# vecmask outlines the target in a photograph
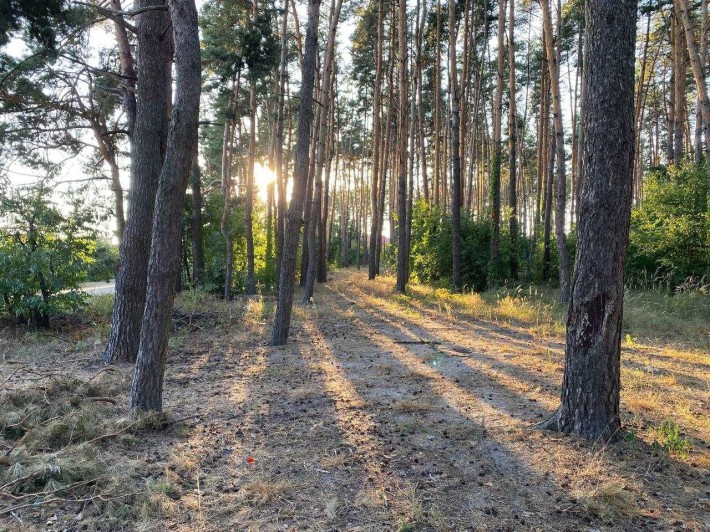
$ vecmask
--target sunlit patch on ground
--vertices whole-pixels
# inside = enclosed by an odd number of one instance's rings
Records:
[[[653,337],[650,330],[637,326],[623,342],[622,405],[627,440],[612,447],[539,431],[533,427],[557,406],[564,353],[562,313],[552,291],[533,289],[452,296],[445,291],[412,284],[409,296],[394,296],[390,276],[369,283],[363,274],[342,270],[316,291],[313,305],[295,307],[291,339],[284,348],[266,345],[273,303],[268,297],[242,298],[227,304],[201,293],[180,295],[167,369],[165,403],[171,423],[100,440],[95,455],[114,477],[111,485],[98,482],[72,487],[61,500],[13,510],[19,501],[9,499],[0,505],[0,528],[29,524],[47,530],[75,529],[78,522],[95,530],[99,514],[127,528],[190,530],[348,530],[701,529],[710,522],[709,449],[710,364],[691,318],[688,335]],[[95,363],[106,336],[104,312],[97,308],[91,322],[72,323],[50,335],[30,332],[2,338],[1,379],[8,390],[32,384],[33,373],[63,372],[88,380],[103,367]],[[124,425],[130,367],[125,366],[112,379],[118,404],[99,404],[106,422],[88,427],[93,435]],[[116,496],[115,485],[135,494],[136,508],[131,511],[107,500]],[[627,312],[634,320],[648,311],[648,297],[632,296]],[[6,430],[0,442],[6,454],[14,442]],[[20,422],[34,402],[16,413],[9,424]],[[16,481],[2,461],[3,484]],[[104,513],[81,510],[86,499]]]

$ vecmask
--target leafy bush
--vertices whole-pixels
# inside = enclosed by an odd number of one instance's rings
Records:
[[[204,202],[203,221],[203,234],[205,265],[204,280],[201,288],[213,293],[223,294],[226,270],[226,244],[220,229],[221,220],[224,208],[224,200],[221,194],[215,193],[206,195]],[[253,228],[255,259],[255,273],[257,285],[268,290],[274,286],[276,281],[275,250],[275,234],[271,234],[271,244],[267,243],[266,210],[260,202],[255,202],[253,216]],[[233,241],[233,279],[232,292],[243,293],[245,289],[247,268],[245,222],[245,206],[242,198],[234,198],[228,228],[232,235]],[[185,221],[185,242],[187,257],[192,258],[189,242],[189,222],[186,210]]]
[[[450,284],[452,273],[452,254],[451,219],[439,208],[421,201],[413,205],[410,267],[413,275],[421,282],[440,284]],[[461,222],[462,248],[462,281],[465,287],[478,291],[484,290],[488,283],[488,272],[490,256],[490,245],[491,234],[490,225],[486,222],[477,222],[469,215],[463,213]]]
[[[708,211],[708,186],[705,168],[691,163],[685,163],[681,165],[653,169],[645,179],[643,203],[632,211],[630,241],[627,259],[627,278],[630,283],[644,286],[655,285],[666,285],[674,289],[692,278],[699,280],[710,276],[710,215]]]
[[[48,327],[50,314],[76,311],[84,305],[86,296],[79,288],[79,284],[87,278],[88,267],[94,260],[96,238],[93,228],[98,219],[95,209],[86,208],[80,199],[72,199],[67,206],[69,213],[65,215],[50,199],[50,190],[41,185],[38,189],[22,193],[16,192],[0,198],[0,211],[3,221],[0,231],[0,294],[6,312],[21,321],[33,321]]]
[[[119,251],[117,246],[106,242],[100,242],[96,244],[93,256],[93,261],[88,265],[87,274],[88,281],[109,281],[115,277],[119,259]]]

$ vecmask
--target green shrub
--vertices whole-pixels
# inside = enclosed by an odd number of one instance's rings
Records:
[[[632,211],[629,251],[627,257],[627,280],[631,285],[652,286],[664,285],[673,288],[686,284],[702,284],[702,279],[710,277],[710,215],[708,211],[708,184],[704,165],[699,166],[688,162],[681,165],[653,169],[645,178],[643,203]]]
[[[657,430],[658,441],[656,443],[668,452],[676,453],[681,455],[685,455],[692,449],[692,445],[690,441],[682,435],[682,431],[677,423],[671,420],[665,420]]]
[[[87,272],[87,279],[90,281],[103,281],[108,282],[115,277],[119,259],[119,251],[117,246],[107,242],[98,242],[93,253],[93,261],[88,265]]]
[[[450,285],[452,276],[452,226],[450,216],[437,207],[421,201],[415,203],[413,207],[410,268],[413,275],[418,281],[440,285]],[[485,290],[489,283],[490,252],[491,244],[491,226],[488,220],[476,221],[473,216],[464,212],[461,219],[462,284],[468,290],[480,291]],[[509,267],[511,252],[510,239],[507,231],[503,231],[501,237],[501,258],[504,277],[509,276]],[[518,256],[518,262],[522,272],[527,260],[524,252],[529,246],[525,238],[520,236],[518,249],[514,251]]]
[[[5,222],[0,229],[0,295],[6,312],[22,321],[33,321],[45,326],[49,324],[49,315],[76,311],[84,306],[87,295],[79,290],[80,283],[86,280],[89,266],[95,261],[96,236],[94,228],[100,218],[94,207],[88,208],[81,199],[69,198],[69,213],[63,212],[52,202],[49,189],[43,186],[33,190],[11,193],[0,198],[0,214]]]

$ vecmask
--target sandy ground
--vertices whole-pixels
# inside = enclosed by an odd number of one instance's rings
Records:
[[[267,346],[269,310],[243,299],[232,323],[215,332],[206,324],[172,342],[166,378],[165,407],[175,417],[197,416],[177,428],[147,438],[126,452],[127,459],[146,461],[145,471],[177,487],[162,519],[147,519],[140,527],[158,530],[402,530],[710,530],[710,485],[705,463],[709,442],[698,443],[690,457],[677,457],[636,438],[608,447],[534,429],[534,424],[549,414],[557,404],[561,374],[562,345],[554,337],[540,337],[522,327],[457,316],[448,311],[399,304],[385,284],[369,285],[363,272],[336,272],[327,285],[319,286],[313,306],[296,306],[290,342],[284,347]],[[76,372],[94,373],[99,366],[87,359],[77,363]]]

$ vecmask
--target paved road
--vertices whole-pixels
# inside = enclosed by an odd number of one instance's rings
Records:
[[[82,290],[86,293],[93,296],[113,294],[115,289],[115,282],[116,281],[112,280],[108,282],[98,282],[86,283],[82,284]]]

